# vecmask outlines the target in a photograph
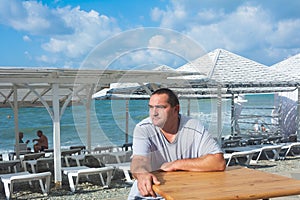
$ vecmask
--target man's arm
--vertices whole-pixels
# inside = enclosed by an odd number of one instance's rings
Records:
[[[164,171],[175,171],[179,170],[190,171],[224,171],[226,167],[226,164],[223,155],[223,153],[219,153],[215,154],[209,154],[198,158],[186,159],[177,160],[172,162],[168,162],[163,164],[160,169]]]
[[[156,197],[156,195],[154,191],[152,189],[152,185],[155,184],[157,185],[160,184],[160,183],[156,177],[151,173],[150,172],[150,163],[148,158],[143,156],[139,156],[135,155],[136,156],[133,156],[131,164],[131,172],[134,178],[136,178],[138,182],[138,188],[142,196],[149,196]]]

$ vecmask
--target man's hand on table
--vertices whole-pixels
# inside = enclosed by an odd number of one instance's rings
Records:
[[[155,175],[152,174],[147,172],[143,172],[145,173],[140,173],[137,178],[138,180],[138,188],[141,194],[141,195],[145,196],[149,196],[156,197],[156,193],[153,191],[152,186],[153,184],[157,185],[161,184],[160,183]]]

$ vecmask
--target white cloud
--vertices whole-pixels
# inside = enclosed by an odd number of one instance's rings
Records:
[[[31,40],[31,39],[28,35],[24,35],[23,37],[23,41],[30,42]]]
[[[48,63],[52,63],[52,61],[50,61],[48,56],[44,55],[42,55],[38,57],[37,56],[37,60]]]
[[[208,1],[192,1],[194,0],[180,1],[171,1],[171,4],[165,9],[154,8],[152,11],[152,19],[161,22],[159,26],[177,30],[188,35],[197,41],[209,51],[218,48],[223,48],[241,54],[247,54],[252,59],[260,58],[272,49],[277,52],[281,51],[276,48],[282,48],[282,52],[285,56],[287,50],[283,48],[288,48],[292,51],[300,44],[300,40],[298,36],[300,31],[300,20],[295,18],[284,20],[277,18],[277,10],[270,8],[264,3],[262,4],[258,1],[248,1],[235,5],[237,9],[227,9],[221,5],[209,3]],[[266,62],[270,61],[272,54],[268,53],[269,57],[265,58]],[[273,2],[269,1],[268,5]],[[277,5],[273,7],[279,7]]]
[[[265,39],[263,36],[272,29],[270,25],[271,21],[270,18],[265,11],[258,7],[242,6],[230,13],[224,13],[222,10],[209,8],[205,9],[201,9],[201,2],[199,2],[199,6],[194,8],[191,10],[181,10],[186,8],[184,5],[179,6],[176,2],[173,10],[169,9],[164,12],[156,9],[156,13],[162,13],[161,26],[176,29],[181,26],[183,32],[195,39],[201,44],[210,49],[223,47],[232,50],[247,48],[252,47],[254,41],[260,42]],[[189,13],[188,15],[182,18],[176,13]],[[264,18],[264,22],[260,20]],[[179,2],[183,4],[183,1]]]
[[[184,27],[184,23],[189,20],[190,15],[187,13],[190,11],[185,9],[185,4],[177,3],[175,0],[170,8],[168,6],[166,10],[161,10],[157,8],[153,8],[151,12],[151,18],[155,21],[160,21],[161,27],[168,28],[174,28],[174,29],[179,31]]]
[[[101,67],[112,69],[131,69],[136,66],[149,68],[150,66],[157,67],[157,65],[166,65],[178,68],[179,64],[184,64],[186,60],[192,60],[202,55],[204,51],[200,45],[190,38],[178,32],[169,29],[155,28],[139,28],[123,32],[103,42],[89,55],[85,61],[85,66],[87,66],[99,69]]]
[[[272,44],[276,44],[277,47],[284,48],[299,48],[300,46],[300,40],[299,36],[300,30],[300,19],[293,19],[288,20],[280,21],[277,26],[273,34],[269,37],[268,36],[268,41]]]
[[[109,18],[94,11],[86,12],[83,11],[78,7],[70,10],[69,8],[60,9],[59,12],[64,20],[67,26],[72,28],[74,34],[67,35],[53,36],[48,43],[44,43],[43,48],[47,51],[55,53],[63,53],[69,57],[72,58],[84,55],[94,47],[101,41],[106,38],[119,31],[119,28],[115,24],[114,20]]]
[[[24,54],[27,59],[32,60],[32,57],[28,51],[25,51]]]
[[[25,31],[33,35],[43,35],[60,34],[64,34],[69,33],[72,31],[65,23],[61,18],[59,14],[56,10],[52,10],[45,6],[40,3],[33,1],[25,1],[12,0],[8,1],[1,1],[0,12],[0,23],[10,26],[16,30]]]
[[[116,20],[100,14],[93,10],[87,12],[80,9],[80,7],[73,8],[67,7],[52,9],[40,3],[33,1],[24,1],[10,0],[0,6],[0,22],[12,27],[17,30],[25,31],[29,34],[22,38],[25,41],[29,41],[30,37],[28,35],[34,35],[43,37],[45,42],[41,44],[42,48],[46,51],[44,55],[38,57],[38,61],[54,63],[55,62],[64,61],[75,58],[78,60],[84,56],[101,41],[120,31],[116,23]]]

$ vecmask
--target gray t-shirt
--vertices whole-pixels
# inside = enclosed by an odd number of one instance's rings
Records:
[[[188,117],[184,116],[180,116],[180,123],[178,132],[176,137],[173,143],[169,143],[162,133],[161,134],[160,128],[153,125],[150,118],[145,119],[136,125],[133,136],[133,156],[137,155],[149,157],[151,165],[150,167],[151,171],[158,170],[163,163],[168,162],[174,161],[179,159],[192,158],[197,158],[209,154],[213,154],[222,152],[221,148],[217,143],[215,139],[207,132],[203,125],[198,120]],[[128,199],[139,199],[133,197],[139,197],[140,195],[138,190],[136,180],[133,185]]]

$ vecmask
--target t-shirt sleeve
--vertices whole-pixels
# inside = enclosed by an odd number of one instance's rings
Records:
[[[203,136],[201,140],[201,154],[204,155],[210,154],[223,153],[223,152],[219,144],[218,143],[206,129],[204,129],[203,132]]]
[[[138,124],[135,128],[133,134],[133,155],[135,155],[148,156],[150,151],[150,143],[149,138],[147,134],[147,130],[146,129],[142,127]]]

